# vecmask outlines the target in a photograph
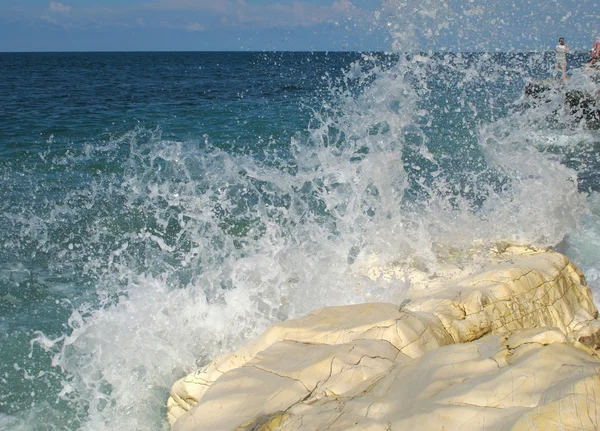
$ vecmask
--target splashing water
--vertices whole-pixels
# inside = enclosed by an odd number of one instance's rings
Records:
[[[28,352],[2,383],[23,387],[1,400],[4,406],[25,406],[18,415],[0,410],[0,425],[17,429],[59,429],[106,430],[166,429],[165,404],[171,384],[182,375],[253,338],[273,322],[298,317],[318,307],[370,301],[402,302],[408,280],[369,279],[365,267],[390,264],[435,273],[448,258],[501,241],[515,241],[542,247],[562,245],[569,254],[580,259],[597,284],[597,262],[584,256],[598,256],[598,179],[588,179],[589,190],[581,190],[581,179],[597,166],[583,156],[598,151],[598,134],[582,127],[549,127],[547,120],[557,105],[521,110],[514,106],[527,75],[545,72],[547,61],[543,55],[415,54],[422,40],[444,33],[454,18],[446,2],[386,2],[378,17],[390,24],[395,53],[341,57],[342,67],[325,66],[325,73],[298,83],[292,96],[284,72],[275,72],[272,59],[255,60],[281,89],[266,102],[259,86],[244,89],[260,93],[251,106],[237,107],[250,97],[230,103],[225,94],[198,96],[200,126],[188,117],[184,124],[204,130],[174,137],[169,122],[156,128],[142,125],[89,135],[74,143],[51,138],[37,148],[2,159],[6,198],[2,204],[2,220],[8,228],[4,241],[2,279],[7,288],[2,294],[6,309],[17,314],[43,308],[36,317],[37,331],[26,333]],[[290,70],[300,70],[301,54],[287,61]],[[245,60],[235,56],[229,59],[232,69],[252,70],[237,63]],[[288,96],[300,101],[303,110],[290,109]],[[327,56],[312,59],[314,68],[330,61]],[[290,127],[279,128],[278,112]]]
[[[586,198],[577,191],[576,172],[562,165],[559,159],[526,144],[525,133],[513,130],[504,119],[471,129],[475,136],[444,136],[445,140],[432,142],[441,108],[425,106],[441,92],[426,77],[452,73],[462,86],[480,86],[482,63],[464,67],[446,59],[436,62],[429,57],[379,61],[366,57],[353,63],[338,85],[332,85],[333,100],[314,113],[308,130],[291,138],[285,157],[265,151],[263,161],[244,153],[235,155],[211,146],[209,141],[166,141],[159,133],[137,129],[112,144],[114,150],[129,146],[123,176],[100,174],[82,190],[67,197],[64,213],[70,223],[82,220],[79,232],[57,253],[70,262],[78,261],[75,270],[91,279],[96,299],[74,306],[65,335],[54,338],[38,333],[32,342],[32,352],[48,351],[63,377],[58,398],[75,410],[74,425],[89,430],[156,428],[163,422],[166,390],[180,375],[258,335],[269,323],[302,315],[317,307],[380,300],[400,302],[406,284],[369,280],[359,269],[366,264],[420,265],[433,273],[443,257],[438,250],[464,249],[505,239],[543,246],[555,245],[578,224],[579,217],[587,211]],[[54,165],[77,163],[73,155],[54,159]],[[467,155],[467,169],[456,165],[458,155]],[[464,106],[465,111],[482,113],[486,108]],[[75,204],[84,194],[86,210]],[[44,243],[54,249],[57,243]]]

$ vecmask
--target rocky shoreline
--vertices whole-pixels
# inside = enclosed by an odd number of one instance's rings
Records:
[[[418,429],[470,430],[597,429],[600,424],[600,321],[583,273],[566,256],[551,250],[536,250],[526,247],[508,246],[491,251],[484,266],[455,268],[436,278],[412,273],[410,287],[403,304],[371,303],[319,309],[302,318],[276,324],[241,349],[219,359],[174,383],[168,402],[168,418],[173,431],[228,430],[395,430]]]

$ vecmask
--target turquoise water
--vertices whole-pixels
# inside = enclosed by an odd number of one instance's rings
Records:
[[[379,300],[401,302],[406,285],[401,280],[390,286],[366,278],[359,270],[369,263],[394,263],[435,272],[451,248],[455,254],[503,240],[558,247],[583,268],[596,296],[600,289],[600,178],[598,162],[600,134],[564,113],[560,99],[531,107],[521,93],[528,79],[551,76],[553,56],[542,53],[412,55],[335,53],[52,53],[48,54],[0,54],[0,328],[0,428],[19,430],[107,430],[168,429],[165,418],[168,389],[177,378],[252,338],[273,322],[299,316],[317,307]],[[574,66],[568,86],[588,85],[585,76]],[[569,58],[572,66],[585,62],[582,55]]]

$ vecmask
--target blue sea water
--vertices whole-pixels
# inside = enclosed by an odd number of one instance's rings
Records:
[[[359,268],[376,263],[418,268],[434,274],[447,258],[505,241],[559,248],[582,267],[597,298],[600,292],[600,132],[566,113],[560,96],[535,106],[524,99],[522,88],[530,79],[551,77],[554,59],[546,53],[476,54],[229,53],[60,53],[0,54],[0,429],[15,430],[166,430],[166,401],[171,383],[198,366],[243,344],[274,322],[299,316],[318,307],[372,301],[401,302],[406,282],[370,281]],[[592,85],[578,66],[585,62],[585,55],[572,55],[568,89]]]

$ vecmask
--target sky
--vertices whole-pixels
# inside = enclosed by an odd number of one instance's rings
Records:
[[[394,51],[537,51],[553,49],[559,36],[564,37],[572,50],[586,51],[591,48],[594,38],[600,36],[600,0],[278,0],[0,0],[0,52],[27,51]]]

